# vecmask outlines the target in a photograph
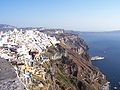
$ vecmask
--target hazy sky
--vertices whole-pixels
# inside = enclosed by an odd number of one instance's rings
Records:
[[[0,23],[13,25],[21,27],[24,26],[41,26],[49,28],[62,28],[71,30],[90,31],[104,31],[120,29],[120,0],[0,0]]]

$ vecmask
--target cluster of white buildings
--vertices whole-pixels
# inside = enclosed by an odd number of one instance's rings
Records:
[[[20,54],[24,53],[24,54],[30,50],[31,49],[35,49],[39,51],[39,53],[40,53],[48,47],[52,45],[53,44],[59,43],[59,41],[57,41],[55,37],[50,37],[50,36],[45,34],[38,31],[30,30],[24,31],[20,30],[22,31],[18,31],[17,29],[14,29],[14,31],[10,31],[3,33],[1,33],[0,38],[0,46],[3,46],[5,44],[9,47],[11,47],[15,45],[16,45],[20,48],[17,48],[17,52]]]
[[[61,42],[55,39],[57,38],[53,37],[52,37],[46,34],[36,30],[24,30],[26,31],[14,29],[13,31],[9,31],[2,33],[4,32],[0,32],[0,57],[1,57],[11,62],[14,66],[18,75],[18,76],[22,82],[26,85],[30,83],[31,81],[31,76],[33,75],[37,75],[43,79],[45,79],[45,73],[46,73],[44,69],[46,69],[43,67],[42,66],[36,69],[35,64],[38,60],[40,64],[43,64],[43,62],[48,61],[49,61],[49,57],[45,52],[47,48],[58,43],[60,43]],[[41,88],[43,85],[40,84]]]

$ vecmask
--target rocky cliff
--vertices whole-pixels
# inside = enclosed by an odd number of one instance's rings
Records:
[[[49,56],[50,60],[50,62],[46,64],[45,62],[43,65],[44,67],[45,65],[46,75],[46,80],[40,81],[50,90],[104,90],[104,85],[106,85],[107,81],[105,76],[94,66],[92,64],[88,54],[87,53],[88,47],[84,41],[83,39],[82,39],[77,35],[69,33],[55,33],[50,31],[50,32],[45,31],[44,33],[46,33],[52,36],[54,36],[62,43],[57,44],[54,46],[49,47],[46,52]],[[44,89],[44,86],[43,88],[40,89]]]
[[[7,55],[7,58],[11,57],[13,59],[6,59],[10,62],[11,62],[16,71],[19,81],[23,82],[24,85],[27,89],[32,90],[105,90],[107,81],[105,76],[99,71],[99,69],[92,65],[90,58],[87,52],[88,48],[86,44],[83,39],[81,39],[78,35],[70,33],[67,33],[60,29],[54,30],[47,30],[35,31],[37,30],[29,31],[17,31],[15,28],[15,31],[5,34],[4,35],[4,39],[2,35],[1,41],[2,39],[3,46],[1,45],[0,51],[2,58],[5,54],[5,59]],[[2,74],[0,70],[0,75]],[[14,45],[12,45],[13,43],[14,41]],[[9,46],[9,47],[6,46],[10,45]],[[16,74],[12,74],[15,75],[17,75]],[[7,40],[6,42],[4,41]],[[0,87],[2,86],[1,84]]]

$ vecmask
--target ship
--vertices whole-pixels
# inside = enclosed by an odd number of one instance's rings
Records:
[[[90,59],[92,60],[103,60],[105,58],[100,56],[99,56],[95,56]]]

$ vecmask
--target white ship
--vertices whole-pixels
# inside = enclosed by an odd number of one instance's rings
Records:
[[[104,59],[104,57],[96,56],[94,57],[92,57],[91,60],[100,60]]]

